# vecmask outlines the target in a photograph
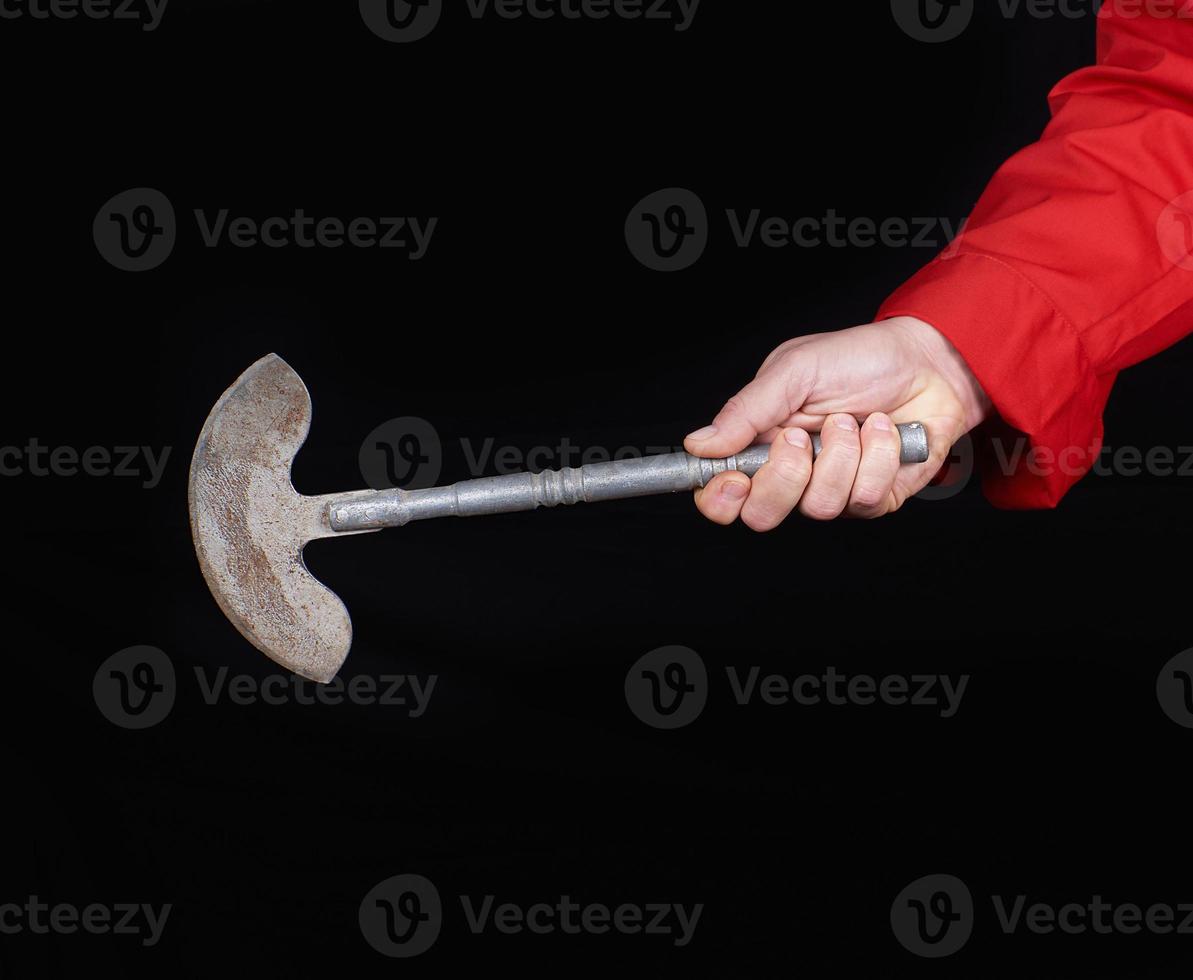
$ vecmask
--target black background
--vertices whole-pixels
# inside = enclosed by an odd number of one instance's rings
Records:
[[[957,41],[926,46],[900,32],[886,5],[703,2],[688,32],[651,22],[474,19],[453,2],[430,38],[389,45],[365,30],[354,3],[171,1],[156,33],[121,22],[3,20],[5,366],[0,415],[4,445],[171,447],[160,486],[119,478],[6,476],[3,561],[5,802],[3,901],[174,903],[161,944],[144,950],[135,937],[0,936],[6,976],[66,976],[101,967],[123,976],[424,974],[460,966],[589,972],[648,966],[692,973],[764,966],[871,975],[1176,976],[1193,936],[1002,935],[989,900],[1193,902],[1186,826],[1190,733],[1162,715],[1154,694],[1159,667],[1192,643],[1188,619],[1188,490],[1183,478],[1088,477],[1054,513],[998,513],[975,489],[871,524],[792,521],[769,536],[704,523],[687,498],[659,498],[471,521],[440,521],[308,548],[308,564],[352,610],[356,641],[343,675],[438,674],[424,718],[381,707],[205,704],[193,668],[265,677],[279,670],[242,640],[213,603],[195,562],[186,515],[186,469],[197,432],[219,393],[259,355],[277,350],[301,373],[315,400],[312,435],[293,467],[296,486],[309,494],[360,487],[359,442],[381,421],[406,414],[430,420],[444,444],[443,482],[468,476],[460,439],[517,446],[666,446],[707,421],[778,343],[797,334],[863,323],[932,250],[734,247],[721,217],[727,207],[786,216],[965,217],[995,167],[1042,130],[1050,85],[1094,58],[1094,21],[1000,16],[990,3]],[[385,250],[203,247],[191,211],[440,218],[426,258],[414,263]],[[666,937],[469,934],[456,895],[512,900],[705,904],[693,943],[677,950]],[[925,708],[734,705],[724,673],[728,665],[768,672],[972,675],[956,718]],[[1122,376],[1106,419],[1109,445],[1193,445],[1185,386],[1193,350],[1186,343]],[[694,268],[670,276],[645,270],[625,248],[624,216],[643,195],[670,185],[696,190],[714,218],[709,250]],[[449,909],[440,941],[418,960],[387,960],[363,941],[357,906],[377,881],[405,872],[430,877]],[[973,939],[950,960],[918,960],[893,938],[890,902],[911,880],[940,871],[965,879],[979,908]],[[164,191],[180,215],[179,245],[160,269],[133,275],[107,265],[92,243],[92,219],[112,194],[143,185]],[[645,652],[673,643],[697,650],[713,677],[708,707],[692,726],[672,733],[644,726],[624,702],[625,671]],[[166,650],[181,678],[174,711],[149,732],[115,728],[92,701],[92,676],[107,656],[138,643]]]

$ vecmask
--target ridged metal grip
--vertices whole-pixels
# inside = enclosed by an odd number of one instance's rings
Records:
[[[677,453],[592,464],[576,468],[475,479],[444,487],[410,491],[393,490],[355,496],[329,504],[328,518],[332,531],[345,532],[401,526],[412,521],[448,516],[478,516],[531,510],[541,508],[693,490],[706,485],[715,475],[735,470],[752,477],[768,461],[770,446],[754,446],[729,458],[711,459]],[[920,422],[898,425],[901,438],[901,460],[904,464],[923,463],[929,458],[926,434]],[[814,455],[822,450],[818,433],[812,437]]]

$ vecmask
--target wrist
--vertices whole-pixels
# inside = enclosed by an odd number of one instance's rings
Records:
[[[908,316],[894,317],[887,322],[903,333],[919,352],[931,371],[937,374],[952,390],[958,399],[964,412],[966,431],[972,430],[992,413],[991,400],[961,354],[946,336],[927,322]]]

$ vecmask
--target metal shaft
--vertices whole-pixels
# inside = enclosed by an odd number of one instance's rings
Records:
[[[522,473],[463,481],[449,486],[409,491],[398,489],[348,497],[330,502],[328,517],[333,531],[346,532],[401,526],[413,521],[448,516],[478,516],[525,511],[543,507],[628,498],[692,490],[706,485],[717,474],[735,470],[752,477],[768,460],[770,446],[759,445],[724,459],[699,458],[683,452],[592,464],[538,473]],[[916,422],[899,425],[902,464],[926,462],[928,458],[927,437],[921,423]],[[822,450],[819,434],[812,435],[814,455]]]

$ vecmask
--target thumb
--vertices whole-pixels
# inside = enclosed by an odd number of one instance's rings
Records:
[[[712,424],[685,437],[685,448],[693,455],[705,457],[721,457],[736,453],[750,446],[763,434],[784,423],[802,404],[806,396],[806,386],[789,370],[770,370],[763,373],[729,400],[713,420]]]

